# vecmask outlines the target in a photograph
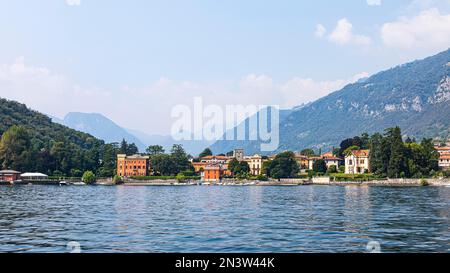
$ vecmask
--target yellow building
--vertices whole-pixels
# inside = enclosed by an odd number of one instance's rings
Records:
[[[262,170],[264,161],[265,161],[262,156],[255,154],[257,155],[252,156],[248,156],[244,157],[244,162],[245,160],[248,164],[250,168],[250,174],[255,176],[260,175],[262,174]]]

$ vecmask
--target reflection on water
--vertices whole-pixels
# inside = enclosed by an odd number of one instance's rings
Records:
[[[73,241],[79,242],[83,252],[364,252],[369,241],[379,241],[383,252],[450,252],[449,210],[450,188],[418,187],[405,188],[387,187],[335,187],[329,186],[275,187],[99,187],[5,186],[0,188],[0,252],[67,252],[66,244]]]

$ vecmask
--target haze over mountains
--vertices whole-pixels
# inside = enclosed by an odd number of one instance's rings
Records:
[[[66,115],[63,119],[59,119],[54,117],[51,117],[53,121],[59,123],[68,127],[79,131],[84,132],[103,140],[107,143],[119,142],[123,139],[130,143],[135,143],[140,151],[145,151],[146,146],[143,142],[112,121],[101,114],[95,113],[87,113],[71,112]]]
[[[399,125],[402,129],[404,134],[416,137],[449,137],[450,130],[450,49],[432,57],[402,65],[379,73],[368,78],[346,86],[342,89],[311,103],[280,112],[280,145],[277,151],[290,150],[298,151],[305,148],[328,149],[339,144],[343,139],[364,133],[382,132],[386,128]],[[61,120],[53,117],[54,121],[80,131],[88,133],[107,142],[118,142],[123,139],[135,143],[142,153],[150,145],[162,145],[168,152],[174,143],[182,144],[189,154],[196,155],[209,145],[215,154],[226,153],[236,148],[244,148],[247,154],[260,153],[260,141],[227,141],[221,140],[214,143],[206,141],[174,141],[171,136],[150,135],[136,130],[123,128],[101,114],[69,113]]]
[[[135,143],[139,149],[140,152],[145,152],[146,148],[151,145],[162,145],[166,151],[169,152],[173,144],[182,144],[187,152],[193,155],[197,155],[206,147],[212,144],[212,142],[204,141],[176,141],[170,136],[154,135],[150,135],[137,130],[123,128],[110,119],[98,113],[88,113],[70,112],[62,119],[51,116],[52,121],[66,126],[79,131],[84,132],[103,140],[107,143],[120,142],[124,139],[130,143]]]
[[[287,117],[281,120],[280,129],[280,145],[278,151],[289,150],[297,151],[308,147],[328,149],[339,144],[343,139],[365,133],[381,132],[386,128],[399,125],[402,129],[404,134],[417,137],[448,137],[450,133],[450,49],[431,57],[402,65],[379,73],[369,78],[347,86],[342,89],[305,106],[293,109]],[[226,152],[232,147],[244,148],[247,153],[260,153],[260,141],[218,141],[210,147],[216,153]]]

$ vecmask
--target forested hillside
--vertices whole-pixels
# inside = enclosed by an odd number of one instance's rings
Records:
[[[0,98],[0,133],[2,137],[0,143],[0,163],[2,169],[13,169],[23,172],[42,172],[50,175],[81,176],[84,171],[91,170],[95,172],[100,176],[112,176],[115,168],[116,154],[120,152],[131,154],[138,151],[134,144],[129,145],[125,142],[118,144],[106,144],[102,141],[88,134],[77,131],[53,122],[45,115],[27,108],[26,105]]]

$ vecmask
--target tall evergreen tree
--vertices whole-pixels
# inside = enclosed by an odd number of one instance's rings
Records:
[[[381,134],[377,133],[371,137],[369,143],[370,155],[370,168],[371,172],[378,175],[382,175],[385,174],[384,161],[383,157],[384,153],[383,148],[383,137]]]
[[[164,148],[160,145],[153,145],[149,146],[146,150],[147,153],[151,155],[153,155],[164,154],[165,152]]]
[[[212,156],[213,154],[210,148],[206,148],[204,151],[199,154],[199,156],[200,158],[208,156]]]
[[[387,134],[390,141],[390,156],[388,168],[387,173],[388,177],[394,178],[398,178],[402,176],[405,176],[406,166],[404,158],[404,146],[402,138],[401,131],[399,127],[398,127],[388,129]]]

